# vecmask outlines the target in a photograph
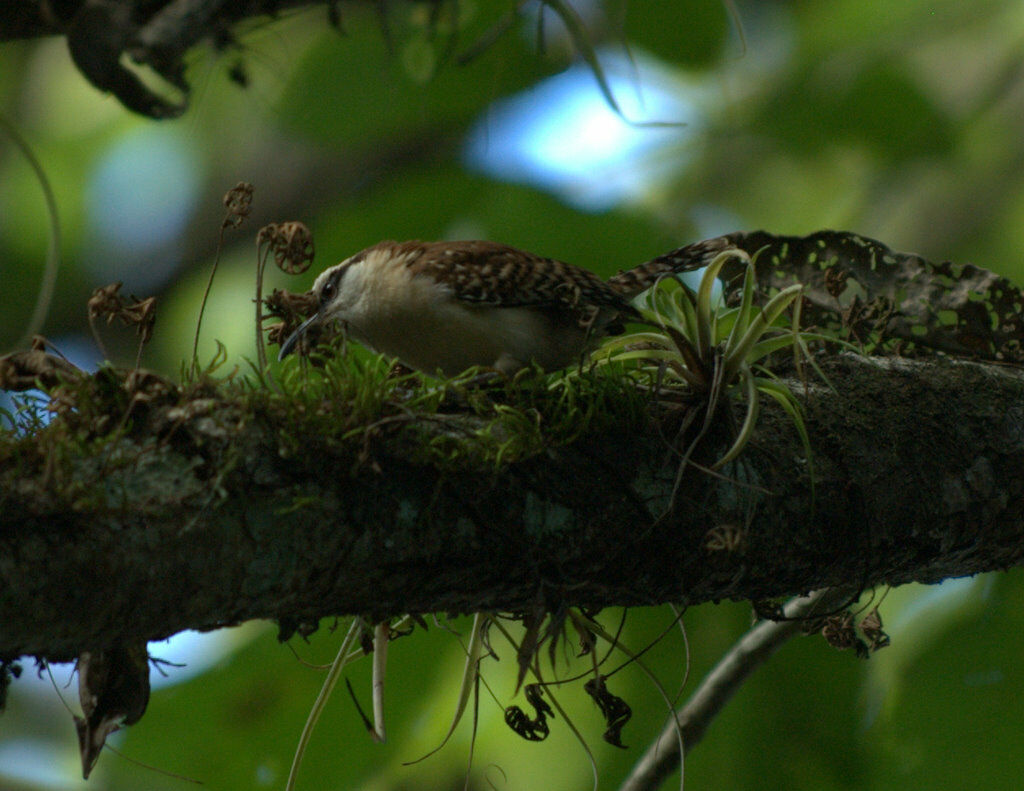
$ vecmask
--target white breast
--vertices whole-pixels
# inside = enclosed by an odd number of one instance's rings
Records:
[[[588,336],[573,321],[538,308],[481,306],[456,299],[448,288],[425,276],[413,276],[405,266],[391,268],[387,277],[367,277],[367,269],[360,266],[346,274],[346,288],[358,288],[361,296],[344,314],[350,331],[355,338],[379,352],[397,357],[405,364],[430,374],[455,375],[472,366],[491,367],[509,374],[535,361],[547,371],[573,365],[584,351]]]

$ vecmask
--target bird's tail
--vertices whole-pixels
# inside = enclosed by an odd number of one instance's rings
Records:
[[[609,279],[608,285],[627,299],[631,299],[656,284],[660,278],[698,269],[707,266],[718,255],[724,251],[736,248],[741,234],[734,233],[701,241],[681,247],[628,270],[620,272]]]

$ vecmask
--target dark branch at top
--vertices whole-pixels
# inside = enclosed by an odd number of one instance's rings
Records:
[[[184,59],[187,52],[201,40],[210,40],[221,49],[232,43],[232,28],[239,22],[250,17],[274,15],[289,8],[329,4],[310,0],[250,0],[246,2],[225,2],[221,0],[47,0],[24,0],[11,4],[0,15],[0,41],[55,35],[66,36],[73,60],[86,79],[99,89],[112,93],[129,109],[155,119],[177,117],[187,109],[190,87],[185,77]],[[146,86],[133,71],[123,66],[122,57],[126,53],[137,66],[150,68],[166,82],[166,91],[158,93]]]

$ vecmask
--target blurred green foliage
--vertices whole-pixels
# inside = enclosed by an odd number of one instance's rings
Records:
[[[203,335],[204,358],[223,339],[235,363],[252,354],[251,306],[256,230],[265,222],[301,219],[315,231],[319,269],[381,238],[488,237],[610,273],[702,235],[762,227],[776,233],[806,233],[826,226],[854,230],[935,260],[970,261],[1020,280],[1024,236],[1024,6],[1012,0],[935,0],[738,3],[746,41],[741,44],[728,9],[716,0],[631,0],[589,4],[585,19],[599,53],[629,50],[657,57],[676,77],[675,88],[702,107],[703,123],[680,128],[678,141],[648,156],[671,178],[643,197],[601,214],[579,212],[539,188],[504,184],[466,170],[459,155],[467,132],[494,102],[568,67],[575,54],[554,13],[528,5],[507,32],[463,66],[457,63],[515,4],[459,1],[434,20],[415,4],[393,4],[386,34],[372,8],[342,5],[344,34],[328,28],[323,8],[246,26],[238,50],[196,52],[189,73],[196,87],[193,108],[184,118],[161,127],[185,146],[202,180],[174,242],[133,257],[102,238],[93,219],[106,208],[94,184],[99,167],[120,143],[149,125],[84,83],[59,40],[6,44],[0,52],[0,104],[43,162],[60,204],[63,254],[55,300],[44,332],[59,343],[86,337],[85,300],[98,281],[96,259],[125,270],[166,266],[155,287],[161,308],[147,365],[173,374],[190,351],[196,311],[219,235],[222,194],[241,179],[256,184],[254,216],[241,230],[230,230]],[[791,643],[744,687],[685,763],[688,789],[1017,789],[1024,719],[1015,701],[1021,685],[1020,573],[1012,572],[966,585],[895,591],[881,608],[894,644],[865,663],[809,638]],[[147,716],[120,743],[127,755],[222,790],[280,787],[322,674],[298,663],[267,629],[207,673],[154,693]],[[300,789],[461,789],[469,748],[469,717],[446,749],[420,764],[402,766],[437,745],[450,720],[463,659],[456,639],[436,627],[392,645],[387,689],[390,742],[373,745],[343,690],[327,708],[302,769]],[[39,184],[17,152],[0,137],[0,279],[8,299],[0,317],[0,347],[8,351],[30,314],[45,257],[47,220]],[[484,691],[472,775],[474,788],[580,790],[591,783],[587,761],[559,718],[547,743],[527,744],[505,728],[500,710]],[[614,787],[664,722],[664,708],[640,672],[627,668],[609,683],[637,712],[623,734],[628,752],[603,744],[599,714],[578,687],[561,693],[598,758],[603,788]],[[55,740],[67,778],[75,776],[76,748],[70,716],[53,711],[53,692],[31,692],[15,684],[10,710],[0,718],[0,750],[20,739]],[[749,624],[749,607],[727,604],[699,607],[685,616],[693,660],[687,691]],[[95,789],[182,788],[185,784],[106,754],[90,783]],[[671,690],[685,670],[678,634],[652,650],[649,662]],[[631,613],[624,640],[637,649],[659,633],[672,617],[661,609]],[[511,703],[515,655],[506,649],[484,674],[504,704]],[[323,629],[295,650],[310,661],[329,662],[340,636]],[[108,342],[126,364],[133,356],[134,336],[111,327]],[[272,272],[266,286],[304,290],[315,272],[292,280]],[[357,696],[368,707],[368,661],[351,675]],[[250,77],[245,91],[227,78],[239,61]],[[129,199],[153,198],[151,185],[140,179]]]

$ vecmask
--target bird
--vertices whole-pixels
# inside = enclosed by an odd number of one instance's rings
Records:
[[[322,271],[311,288],[318,309],[281,344],[278,359],[287,357],[310,328],[339,320],[351,337],[379,353],[395,357],[405,365],[431,375],[455,376],[474,366],[494,370],[509,376],[534,365],[545,371],[559,370],[578,362],[606,336],[624,333],[626,321],[643,321],[631,300],[663,276],[705,265],[716,247],[695,245],[675,251],[605,280],[581,267],[494,242],[480,240],[431,242],[390,240],[377,243]]]

